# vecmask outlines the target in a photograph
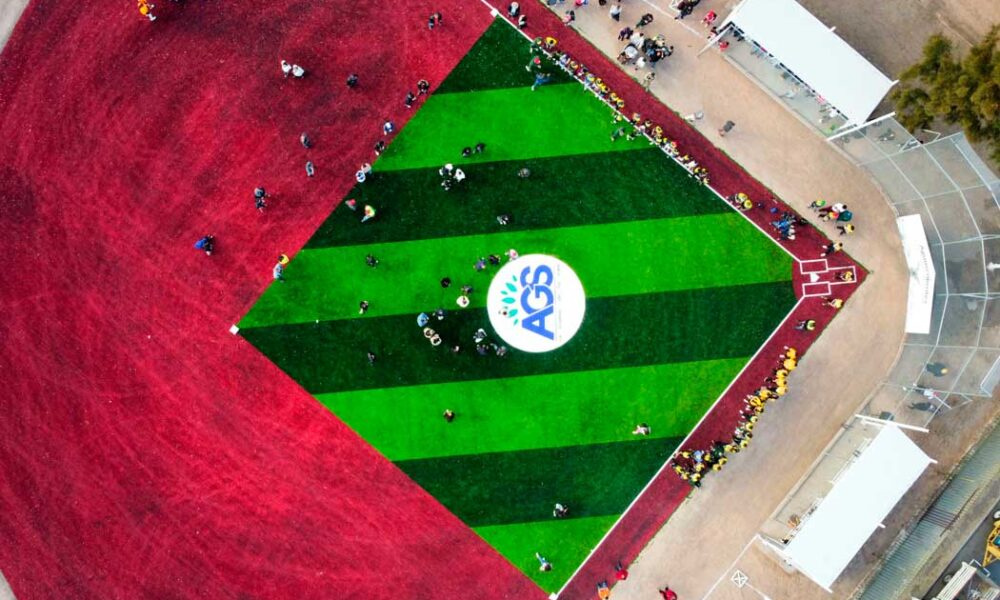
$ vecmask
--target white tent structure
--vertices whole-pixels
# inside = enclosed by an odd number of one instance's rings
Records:
[[[844,569],[897,503],[933,461],[896,426],[887,422],[872,441],[839,475],[830,491],[803,520],[793,537],[785,544],[774,544],[773,547],[785,562],[828,591]]]
[[[734,38],[725,54],[778,96],[787,99],[808,95],[821,108],[832,107],[842,118],[833,123],[833,130],[864,125],[895,82],[887,77],[823,23],[794,0],[742,0],[717,28],[720,33],[712,43],[728,34]],[[777,68],[784,82],[765,72],[765,65]],[[815,122],[813,115],[802,115]],[[793,84],[796,89],[788,90],[788,84]],[[795,102],[787,102],[795,110]]]

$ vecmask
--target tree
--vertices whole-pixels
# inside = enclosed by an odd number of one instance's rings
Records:
[[[923,51],[923,59],[902,73],[899,84],[892,95],[900,122],[911,130],[929,127],[937,117],[949,123],[960,125],[971,140],[988,144],[994,161],[1000,163],[1000,47],[1000,25],[994,25],[983,39],[971,48],[965,57],[960,59],[955,56],[952,42],[939,33],[928,38]]]

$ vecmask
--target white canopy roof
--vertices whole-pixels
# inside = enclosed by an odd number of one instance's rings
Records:
[[[932,461],[895,425],[887,424],[861,454],[841,475],[829,493],[804,523],[799,531],[783,550],[786,559],[798,570],[829,591],[833,583],[890,511]]]
[[[907,333],[928,334],[931,330],[936,273],[920,213],[897,218],[897,226],[900,233],[905,257],[910,272],[905,330]]]
[[[731,22],[747,36],[762,46],[847,118],[849,124],[859,125],[865,123],[894,83],[843,40],[794,0],[743,0],[724,21],[723,25]]]

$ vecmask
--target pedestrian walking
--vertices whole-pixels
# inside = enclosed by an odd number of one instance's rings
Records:
[[[611,141],[613,142],[625,135],[625,127],[619,127],[611,133]]]
[[[597,593],[599,600],[609,600],[611,593],[610,588],[607,581],[602,581],[597,584]]]
[[[838,226],[838,228],[840,231],[840,235],[847,235],[851,234],[855,231],[855,227],[853,224],[847,223],[849,224]]]
[[[291,64],[284,60],[281,60],[280,63],[281,70],[285,78],[286,78],[291,74],[292,68]]]
[[[828,298],[824,298],[824,305],[836,309],[840,309],[844,304],[844,300],[839,298],[830,297]]]
[[[370,205],[365,205],[364,210],[363,217],[361,221],[363,223],[368,221],[374,218],[376,214],[376,210]]]
[[[508,17],[512,19],[518,17],[520,11],[520,7],[518,2],[514,1],[509,3],[507,10]]]
[[[315,170],[314,165],[311,161],[307,161],[305,165],[305,167],[306,173],[308,177],[313,177],[315,173]]]
[[[619,41],[624,41],[629,39],[634,33],[632,29],[626,26],[619,31],[618,38]]]
[[[731,120],[727,120],[724,124],[719,130],[718,132],[721,137],[723,137],[729,133],[735,127],[735,123]]]
[[[359,314],[365,314],[368,310],[370,305],[368,301],[362,300],[359,304]]]
[[[552,564],[546,559],[537,552],[536,551],[535,555],[540,564],[539,570],[545,572],[552,570]]]
[[[442,14],[440,12],[436,12],[431,14],[428,20],[428,27],[431,31],[442,24],[443,20]]]
[[[705,28],[711,28],[714,24],[717,18],[717,13],[711,9],[703,18],[701,22]]]
[[[473,150],[473,152],[477,154],[481,154],[485,152],[486,143],[482,142],[478,142],[475,146]]]
[[[421,95],[428,94],[429,92],[430,85],[428,81],[424,79],[420,79],[416,84],[418,91],[418,96]]]
[[[444,419],[447,423],[451,423],[455,419],[456,415],[454,411],[450,409],[446,409],[442,415]]]
[[[540,72],[535,75],[535,79],[533,84],[531,87],[531,91],[535,91],[536,88],[547,83],[550,79],[549,75],[543,72]]]
[[[464,285],[460,288],[462,295],[469,296],[474,290],[474,288],[470,285]]]
[[[404,105],[408,108],[412,108],[415,101],[416,97],[412,92],[408,91],[404,101]]]
[[[306,72],[304,68],[297,64],[292,64],[291,69],[291,73],[293,77],[298,78],[302,78],[305,76]]]
[[[429,315],[425,312],[421,312],[417,318],[417,322],[418,326],[422,328],[426,326],[430,319]]]
[[[568,515],[569,509],[566,507],[560,503],[555,503],[553,511],[553,518],[564,518]]]
[[[351,73],[347,78],[346,83],[347,87],[351,89],[355,88],[358,84],[359,78],[357,74]]]
[[[839,242],[833,242],[829,244],[824,246],[824,252],[820,255],[823,257],[841,251],[843,248],[843,243]]]
[[[665,587],[664,589],[658,590],[663,600],[678,600],[678,597],[676,593],[672,591],[669,587]]]
[[[380,261],[371,253],[367,254],[365,259],[366,265],[372,268],[376,268]]]
[[[464,147],[461,153],[463,157],[468,157],[472,155],[472,148],[470,147]]]
[[[609,14],[610,18],[617,22],[621,20],[620,19],[622,10],[620,3],[615,3],[609,10]]]
[[[562,18],[562,22],[566,25],[568,25],[575,21],[575,10],[567,10]]]
[[[440,280],[440,284],[442,288],[449,288],[452,282],[450,278],[449,277],[445,277]]]
[[[521,14],[518,18],[517,27],[522,30],[526,28],[528,23],[527,21],[527,17],[525,14]]]
[[[300,142],[305,149],[310,149],[312,146],[312,142],[307,133],[303,132],[300,136]]]
[[[616,565],[616,578],[620,581],[627,580],[629,573],[627,569],[619,559]]]
[[[809,208],[815,211],[819,211],[823,209],[826,205],[826,201],[822,199],[818,199],[810,203]]]
[[[279,260],[272,269],[272,273],[273,279],[280,282],[284,282],[285,279],[283,275],[284,270],[285,266],[280,259]]]
[[[194,244],[194,248],[204,251],[207,256],[211,255],[214,249],[214,235],[206,235],[201,238]]]
[[[679,11],[675,19],[680,20],[690,15],[693,11],[695,7],[700,0],[683,0],[675,7]]]
[[[806,319],[798,322],[794,328],[800,331],[811,331],[815,330],[816,326],[816,321],[812,319]]]
[[[150,22],[155,21],[156,17],[152,13],[152,9],[155,8],[155,4],[150,4],[147,0],[138,0],[138,10],[142,16],[147,17]]]
[[[486,262],[485,258],[482,257],[478,259],[474,265],[474,269],[477,271],[481,271],[485,270],[486,266]]]
[[[256,187],[254,191],[254,196],[255,206],[259,212],[263,212],[266,207],[266,198],[269,197],[264,188],[260,187]]]
[[[651,71],[645,76],[642,85],[644,90],[648,91],[650,87],[656,76],[656,73]]]
[[[948,367],[943,363],[939,362],[935,362],[926,364],[926,370],[934,376],[937,377],[942,377],[948,373],[949,371]]]
[[[386,146],[385,142],[382,140],[378,140],[374,146],[374,152],[377,157],[385,150]]]
[[[646,13],[641,17],[636,26],[637,29],[642,28],[648,25],[653,22],[654,18],[651,13]]]
[[[394,132],[395,128],[394,124],[390,120],[386,119],[383,124],[383,135],[388,135]]]

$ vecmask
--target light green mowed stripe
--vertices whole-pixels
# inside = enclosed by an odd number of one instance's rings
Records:
[[[472,267],[478,257],[515,248],[522,254],[539,253],[555,255],[569,264],[579,276],[590,298],[783,281],[791,280],[791,259],[775,244],[767,242],[735,212],[709,215],[422,240],[384,244],[322,248],[300,252],[286,270],[286,282],[272,284],[240,324],[242,328],[279,324],[357,318],[360,300],[370,301],[369,317],[432,311],[437,308],[455,309],[460,285],[471,284],[476,290],[471,297],[473,308],[485,306],[485,295],[496,268],[477,273]],[[376,269],[366,266],[364,258],[370,252],[382,261]],[[441,289],[440,280],[447,275],[453,282],[452,288]]]
[[[577,83],[542,86],[532,93],[530,86],[484,91],[432,95],[394,140],[375,165],[376,170],[394,170],[441,166],[447,163],[462,165],[488,160],[499,161],[648,148],[650,143],[644,139],[611,141],[610,134],[615,127],[610,109],[596,100]],[[462,158],[461,151],[480,142],[486,143],[486,154]],[[474,167],[468,167],[469,180],[462,185],[474,185]]]
[[[393,462],[411,459],[546,448],[631,440],[633,427],[642,421],[652,426],[652,437],[676,437],[686,435],[745,364],[747,357],[624,368],[346,392],[316,395],[317,399]],[[441,414],[448,407],[459,415],[451,424],[444,421]]]
[[[617,515],[595,517],[558,519],[502,525],[477,527],[474,531],[536,583],[546,592],[555,592],[564,584],[593,548],[618,519]],[[553,565],[552,571],[544,572],[539,570],[540,562],[534,557],[537,551]]]

